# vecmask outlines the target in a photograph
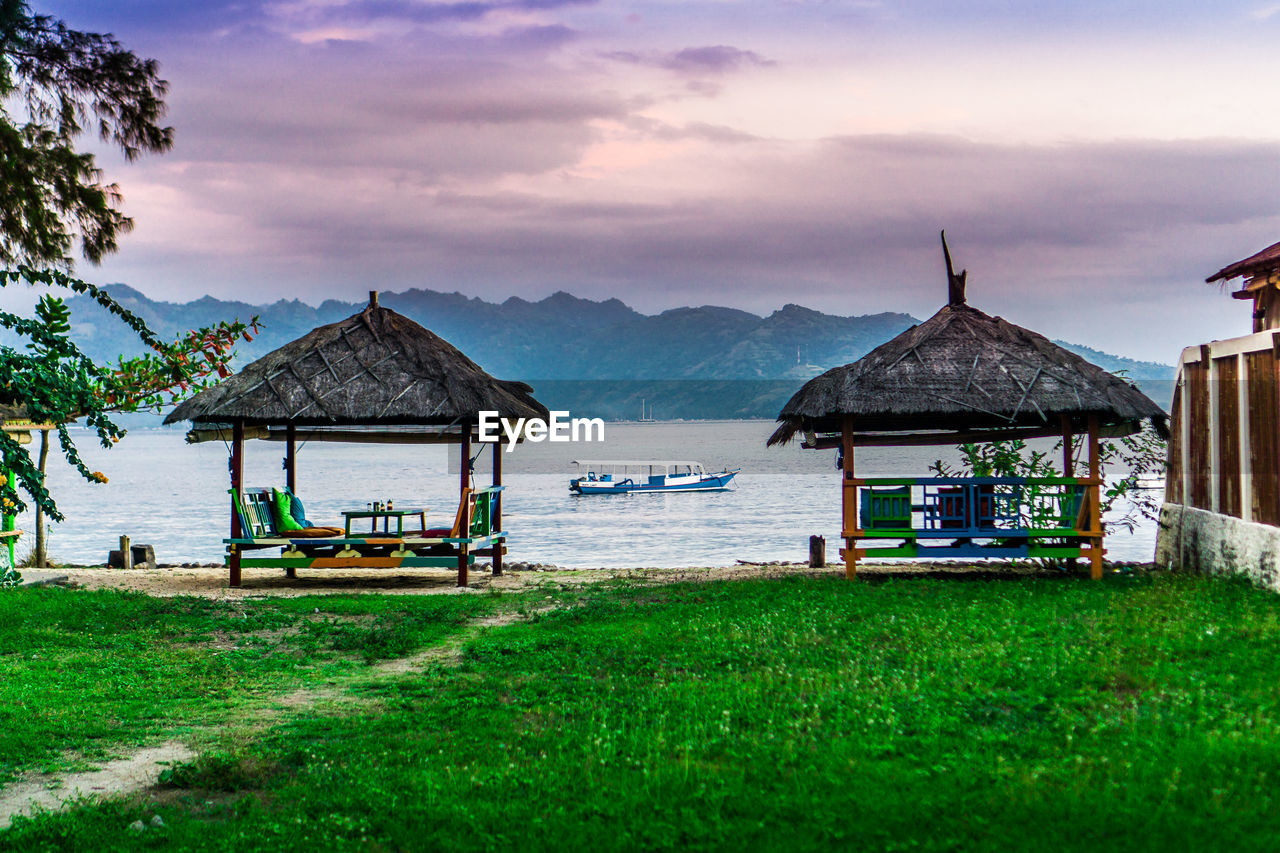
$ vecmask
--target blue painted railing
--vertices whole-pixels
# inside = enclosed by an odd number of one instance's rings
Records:
[[[846,482],[855,511],[842,534],[849,540],[902,540],[902,545],[859,549],[861,556],[906,556],[985,557],[1036,556],[1069,557],[1080,556],[1082,547],[1101,536],[1100,530],[1091,529],[1093,522],[1087,508],[1089,488],[1096,483],[1082,478],[975,477],[971,478],[938,477],[930,478],[861,478]]]

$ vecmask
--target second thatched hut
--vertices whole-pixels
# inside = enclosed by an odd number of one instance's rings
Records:
[[[1101,577],[1103,549],[1099,494],[1101,479],[1098,438],[1135,433],[1146,419],[1163,429],[1166,413],[1137,388],[1036,333],[966,305],[964,272],[954,273],[944,240],[949,289],[949,302],[926,322],[907,330],[854,363],[833,369],[807,382],[783,407],[771,446],[802,436],[804,448],[842,448],[842,551],[848,576],[854,576],[858,559],[868,555],[921,557],[1088,556],[1094,577]],[[916,478],[857,479],[854,467],[854,447],[880,445],[959,444],[1058,435],[1065,441],[1063,478]],[[1074,437],[1085,436],[1088,443],[1088,477],[1075,477],[1072,467]],[[895,548],[866,549],[858,546],[862,540],[904,540]]]

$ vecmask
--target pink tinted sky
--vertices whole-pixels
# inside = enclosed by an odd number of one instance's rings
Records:
[[[970,269],[970,303],[1048,334],[1134,357],[1172,362],[1181,346],[1248,331],[1247,308],[1202,281],[1218,268],[1280,239],[1279,4],[1272,2],[951,3],[940,0],[681,0],[672,3],[563,0],[135,0],[51,0],[34,5],[78,28],[108,32],[162,64],[177,141],[172,153],[130,164],[102,157],[138,226],[106,264],[77,271],[94,282],[127,282],[155,298],[360,299],[367,290],[424,287],[500,300],[512,295],[534,299],[561,289],[590,299],[617,296],[642,311],[718,303],[765,314],[790,301],[839,315],[902,310],[925,318],[941,304],[945,289],[936,232],[946,227],[958,263]]]

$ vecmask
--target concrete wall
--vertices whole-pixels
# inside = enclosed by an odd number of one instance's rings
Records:
[[[1241,574],[1266,587],[1280,592],[1280,528],[1246,521],[1229,516],[1172,503],[1164,503],[1160,515],[1155,560],[1157,567],[1213,574]]]

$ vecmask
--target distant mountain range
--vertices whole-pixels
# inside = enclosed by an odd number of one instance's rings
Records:
[[[380,293],[380,303],[413,319],[448,340],[496,377],[527,380],[797,380],[854,360],[919,321],[907,314],[893,313],[840,317],[789,304],[765,317],[726,307],[677,308],[654,315],[641,314],[617,299],[594,301],[559,292],[533,303],[515,296],[497,304],[457,294],[413,289],[401,293]],[[294,300],[257,305],[205,296],[189,303],[158,302],[125,285],[109,285],[107,291],[165,338],[221,320],[261,318],[262,335],[238,348],[238,363],[246,363],[320,326],[340,320],[360,310],[366,302],[326,301],[316,307]],[[87,354],[104,361],[143,350],[130,331],[86,296],[69,299],[75,338]],[[1172,366],[1132,360],[1066,342],[1057,342],[1109,371],[1124,370],[1130,379],[1173,379]]]
[[[637,419],[644,404],[657,419],[706,419],[773,418],[805,380],[829,368],[850,362],[919,321],[899,312],[840,318],[790,303],[767,317],[724,307],[677,308],[654,315],[640,314],[617,299],[592,301],[561,292],[535,302],[513,297],[499,304],[460,295],[413,289],[379,296],[380,303],[411,318],[445,338],[495,376],[530,381],[539,400],[552,409],[612,420]],[[325,301],[316,308],[296,300],[260,305],[204,297],[186,304],[156,301],[129,287],[114,284],[106,289],[165,338],[222,320],[260,318],[262,333],[251,343],[238,346],[237,364],[245,364],[323,324],[339,321],[362,309],[366,302]],[[142,352],[142,345],[124,325],[87,297],[69,299],[74,337],[88,355],[105,361]],[[1131,360],[1073,344],[1057,342],[1110,371],[1123,371],[1160,404],[1169,406],[1174,371],[1171,366]],[[126,416],[121,423],[131,428],[158,425],[154,415]]]

